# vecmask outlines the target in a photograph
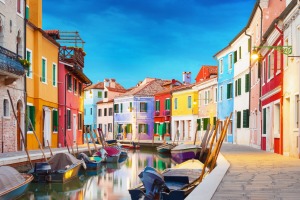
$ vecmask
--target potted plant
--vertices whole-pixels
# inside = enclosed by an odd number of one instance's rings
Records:
[[[23,67],[27,70],[29,69],[31,63],[27,60],[25,59],[19,58],[19,61]]]

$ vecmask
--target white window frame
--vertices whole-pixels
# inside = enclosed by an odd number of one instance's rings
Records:
[[[3,101],[3,111],[2,116],[5,118],[10,118],[10,103],[8,98],[4,98]],[[7,105],[7,115],[5,115],[4,103],[7,102],[6,107]]]
[[[232,54],[229,54],[228,59],[228,70],[232,70]]]
[[[224,62],[223,64],[223,59],[222,57],[219,61],[220,73],[221,74],[222,74],[224,69],[223,70]]]
[[[205,93],[204,105],[208,105],[209,104],[210,94],[210,90],[206,90],[204,91]]]
[[[174,110],[178,110],[178,98],[174,98]]]
[[[30,65],[28,69],[29,73],[29,75],[28,77],[26,72],[26,77],[32,79],[33,69],[32,65],[33,67],[32,59],[33,53],[32,55],[32,50],[31,50],[27,48],[26,49],[26,58],[24,59],[27,59],[27,52],[30,52],[31,56],[30,59],[29,63],[30,61]]]
[[[214,87],[214,103],[217,103],[218,99],[218,88],[216,87]]]
[[[44,59],[45,61],[45,81],[42,81],[42,69],[43,71],[42,67],[44,66],[41,66],[41,82],[45,84],[47,84],[47,58],[46,58],[42,56],[42,64]]]
[[[53,62],[52,65],[52,77],[53,75],[53,67],[55,66],[56,69],[55,72],[54,76],[55,80],[55,84],[53,83],[53,79],[52,81],[52,85],[55,87],[57,87],[57,73],[58,69],[57,64]]]
[[[24,18],[24,0],[20,0],[20,14],[17,9],[18,9],[17,4],[18,0],[16,2],[16,11],[17,15],[21,17],[22,18]]]
[[[219,98],[220,102],[222,102],[223,98],[223,94],[222,96],[223,90],[223,85],[221,85],[220,88],[219,94],[220,100]]]

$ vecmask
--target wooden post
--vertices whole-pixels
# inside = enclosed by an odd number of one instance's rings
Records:
[[[90,136],[92,139],[92,141],[94,145],[95,151],[98,151],[95,140],[94,141],[94,137],[93,137],[91,132],[89,132]]]
[[[24,146],[25,151],[27,155],[28,160],[32,168],[33,168],[33,167],[29,154],[27,147],[25,144],[25,140],[22,129],[21,130],[20,122],[19,122],[16,114],[15,111],[12,100],[9,90],[7,90],[8,95],[10,100],[10,102],[13,112],[15,118],[17,122],[17,124],[20,130],[23,144]]]
[[[87,136],[87,134],[85,134],[86,136],[86,140],[88,148],[88,150],[91,157],[92,155],[90,148],[89,143]]]
[[[50,151],[51,156],[53,156],[53,153],[49,144],[49,141],[47,139],[47,143]]]
[[[98,133],[97,129],[95,129],[93,130],[96,135],[97,139],[97,140],[100,146],[102,144]]]
[[[71,148],[73,156],[75,156],[74,150],[73,147],[72,142],[69,135],[68,136],[68,137],[71,142]]]

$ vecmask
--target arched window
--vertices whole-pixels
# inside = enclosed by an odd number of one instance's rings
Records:
[[[8,117],[9,115],[9,104],[8,99],[4,99],[3,104],[3,115],[4,117]]]

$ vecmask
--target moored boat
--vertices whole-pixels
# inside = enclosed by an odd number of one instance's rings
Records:
[[[197,145],[189,144],[182,144],[177,146],[172,149],[171,150],[172,159],[176,162],[179,163],[181,163],[190,159],[197,158],[199,157],[201,149],[202,148]]]
[[[102,160],[101,157],[88,157],[85,153],[81,153],[78,155],[78,159],[81,159],[85,162],[86,168],[85,170],[98,170],[100,169]]]
[[[170,153],[173,148],[177,146],[174,144],[163,144],[157,147],[157,152],[160,153]]]
[[[15,169],[9,166],[0,166],[0,199],[7,200],[14,199],[23,194],[27,188],[29,184],[33,179],[33,176],[30,174],[24,174],[20,173]]]

